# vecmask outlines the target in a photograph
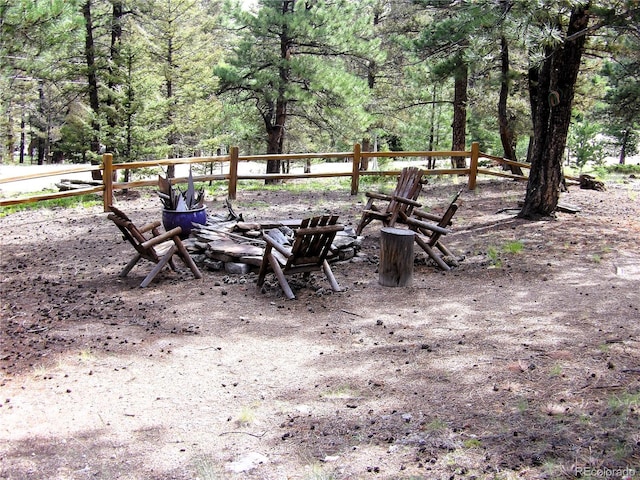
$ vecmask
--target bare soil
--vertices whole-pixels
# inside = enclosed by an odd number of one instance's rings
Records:
[[[483,182],[475,192],[465,191],[447,245],[465,259],[455,271],[440,273],[418,249],[412,285],[401,289],[378,285],[379,224],[368,227],[360,256],[332,267],[345,292],[333,294],[321,274],[291,282],[298,299],[287,302],[274,279],[265,293],[256,292],[255,274],[240,276],[203,270],[204,278],[196,281],[182,264],[178,273],[163,271],[147,290],[137,287],[152,265],[141,263],[123,280],[117,275],[133,252],[100,208],[28,210],[1,218],[0,479],[410,479],[539,479],[640,476],[640,181],[629,178],[600,192],[570,188],[561,201],[581,208],[578,214],[559,213],[555,220],[532,222],[515,218],[526,185],[505,181]],[[320,192],[242,192],[233,208],[248,221],[336,212],[346,225],[357,223],[363,198],[330,189]],[[160,202],[152,193],[117,198],[117,205],[139,223],[159,218]],[[436,183],[428,186],[421,200],[434,211],[443,208],[460,186]],[[207,201],[211,214],[224,211],[221,198]]]

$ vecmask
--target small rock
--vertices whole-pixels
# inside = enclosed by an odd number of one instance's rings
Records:
[[[227,470],[237,473],[248,472],[260,465],[270,463],[267,457],[259,453],[255,452],[251,452],[240,459],[227,465]]]
[[[243,275],[249,273],[251,267],[247,264],[243,263],[227,262],[225,265],[225,271],[230,274],[239,274]]]
[[[326,463],[330,462],[334,462],[338,460],[339,460],[340,457],[336,455],[334,456],[328,455],[323,458],[325,459],[321,460]]]
[[[348,260],[354,258],[355,254],[355,249],[351,247],[347,247],[349,248],[344,248],[339,250],[338,253],[338,258],[341,260]]]
[[[209,270],[212,271],[219,271],[223,269],[225,264],[221,261],[216,260],[212,260],[207,258],[203,261],[203,265]]]

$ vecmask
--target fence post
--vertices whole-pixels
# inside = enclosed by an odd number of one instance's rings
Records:
[[[102,171],[102,176],[104,189],[103,194],[103,209],[105,213],[110,211],[109,207],[113,202],[113,155],[109,153],[103,154]]]
[[[239,148],[236,146],[232,146],[230,149],[230,169],[229,173],[228,194],[228,198],[235,201],[237,193],[238,171],[238,166]]]
[[[469,190],[475,190],[476,186],[478,169],[478,163],[480,150],[479,149],[479,142],[473,142],[471,146],[471,153],[469,174],[468,187]]]
[[[352,162],[351,195],[355,195],[358,193],[359,185],[359,171],[361,160],[361,145],[357,142],[354,147]]]

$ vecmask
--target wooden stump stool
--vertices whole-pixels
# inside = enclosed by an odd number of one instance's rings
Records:
[[[389,227],[381,228],[381,241],[379,275],[379,284],[384,286],[399,287],[408,286],[412,281],[414,258],[414,253],[413,249],[414,241],[414,232],[410,230],[401,229]]]

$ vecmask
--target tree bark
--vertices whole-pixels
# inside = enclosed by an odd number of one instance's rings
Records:
[[[531,169],[523,207],[519,214],[520,217],[534,219],[553,215],[558,205],[561,184],[563,179],[561,166],[571,119],[571,109],[575,92],[575,86],[586,41],[586,35],[580,33],[588,26],[589,16],[587,12],[588,5],[574,7],[569,22],[565,42],[559,47],[546,49],[545,59],[539,71],[534,122],[534,143],[531,161]]]
[[[37,122],[35,122],[36,130],[36,141],[37,163],[38,165],[42,165],[45,163],[45,159],[48,153],[47,149],[48,141],[48,127],[46,119],[45,96],[44,89],[42,81],[38,81],[38,93],[39,97]]]
[[[20,142],[19,164],[23,164],[24,162],[24,155],[26,143],[26,125],[24,115],[24,111],[23,111],[21,119]]]
[[[506,37],[502,35],[501,40],[501,88],[499,96],[498,109],[499,129],[501,141],[505,158],[510,160],[517,161],[514,145],[515,145],[513,127],[508,116],[507,103],[509,92],[509,80],[510,69],[508,43]],[[519,175],[524,175],[520,167],[509,165],[507,168],[514,174]]]
[[[371,152],[372,150],[371,140],[368,136],[362,139],[362,145],[361,152]],[[369,157],[364,158],[362,157],[360,158],[359,171],[367,171],[369,167]]]
[[[108,92],[106,100],[106,104],[108,108],[107,120],[109,128],[105,139],[106,151],[113,154],[117,158],[119,153],[115,139],[115,132],[119,127],[118,115],[120,107],[115,97],[115,92],[119,89],[121,82],[121,71],[122,65],[121,50],[122,28],[122,20],[124,16],[123,6],[121,0],[113,0],[112,5],[111,28],[111,40],[109,57],[108,76]]]
[[[279,98],[275,106],[269,109],[270,113],[264,117],[267,134],[267,154],[283,154],[284,129],[284,124],[286,117],[287,102],[283,98]],[[281,160],[268,160],[266,173],[280,173],[281,165]],[[265,180],[266,184],[279,183],[275,180]]]
[[[166,141],[169,148],[168,158],[178,158],[175,146],[177,142],[173,118],[174,112],[172,106],[174,94],[173,81],[174,58],[173,37],[171,34],[167,39],[165,65],[167,70],[165,82],[165,92],[167,100],[166,119],[166,123],[168,127],[168,131]],[[167,165],[167,178],[175,178],[175,165]]]
[[[434,81],[432,92],[432,100],[430,116],[429,142],[427,147],[428,151],[435,151],[435,141],[436,119],[436,110],[437,86]],[[435,169],[436,160],[433,156],[427,156],[427,169]]]
[[[290,81],[290,72],[289,61],[293,51],[293,42],[290,37],[287,24],[284,22],[280,36],[280,55],[282,62],[279,68],[279,81],[276,101],[271,103],[267,111],[263,113],[267,134],[267,154],[283,154],[285,127],[287,119],[288,107],[288,103],[286,93],[286,88]],[[280,173],[281,163],[279,160],[267,160],[267,173]],[[295,6],[295,1],[289,0],[282,1],[282,14],[288,14],[293,13]],[[279,183],[274,180],[266,180],[265,183]]]
[[[619,164],[623,166],[626,162],[626,156],[627,144],[629,140],[630,134],[629,129],[625,129],[623,133],[622,143],[619,158]]]
[[[131,160],[133,145],[133,119],[134,115],[133,108],[135,98],[134,94],[135,90],[132,84],[133,78],[133,56],[130,52],[127,56],[127,72],[126,81],[127,85],[125,105],[126,118],[125,123],[126,132],[125,137],[126,138],[124,147],[123,156],[125,160]],[[130,178],[130,170],[126,169],[124,172],[124,181],[128,182]]]
[[[92,135],[90,141],[90,150],[98,155],[100,149],[100,140],[99,138],[100,126],[98,118],[100,106],[98,93],[97,68],[95,61],[95,46],[93,36],[93,27],[91,9],[91,0],[87,0],[83,5],[82,9],[85,22],[85,56],[87,67],[87,74],[89,102],[93,115],[91,123],[92,129]]]
[[[536,124],[538,100],[539,74],[539,69],[531,67],[528,71],[528,87],[531,116],[531,120],[533,128],[533,132],[537,131]],[[529,137],[529,142],[527,150],[527,156],[526,161],[530,164],[533,154],[533,148],[535,140],[535,133]]]
[[[380,246],[379,283],[384,286],[401,287],[409,286],[412,281],[414,258],[414,252],[413,248],[415,233],[410,230],[389,227],[381,228]]]
[[[468,67],[460,58],[458,66],[454,74],[454,100],[452,151],[464,151],[466,144],[466,111],[468,99],[467,89],[468,87]],[[460,156],[451,158],[453,168],[466,168],[466,157]]]

